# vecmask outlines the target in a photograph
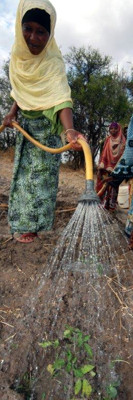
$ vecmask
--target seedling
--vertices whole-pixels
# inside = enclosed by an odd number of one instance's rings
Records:
[[[60,374],[60,376],[66,374],[72,379],[72,390],[76,400],[80,394],[81,399],[88,399],[93,391],[92,381],[95,376],[95,367],[92,363],[93,354],[92,349],[89,343],[90,335],[85,335],[77,328],[73,328],[67,325],[63,335],[63,340],[61,341],[58,340],[39,343],[40,346],[45,349],[49,347],[56,348],[57,352],[56,351],[55,361],[47,366],[47,370],[54,379]],[[66,393],[66,386],[65,388],[64,388]]]

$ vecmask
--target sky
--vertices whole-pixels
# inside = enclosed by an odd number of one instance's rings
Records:
[[[68,54],[70,47],[74,46],[77,48],[84,46],[86,49],[90,46],[94,49],[99,51],[102,56],[106,55],[111,57],[113,68],[116,68],[120,72],[123,68],[127,74],[129,74],[133,65],[133,0],[81,0],[81,2],[77,0],[54,0],[52,1],[57,13],[57,20],[55,32],[55,38],[61,50],[63,55]],[[0,72],[3,61],[9,58],[11,49],[14,39],[14,28],[16,12],[19,0],[0,0]]]

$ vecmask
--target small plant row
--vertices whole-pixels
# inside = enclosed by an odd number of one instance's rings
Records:
[[[92,398],[95,392],[95,397],[96,399],[95,375],[96,377],[95,366],[93,360],[93,352],[91,347],[89,343],[90,339],[90,335],[84,335],[80,329],[71,327],[72,326],[67,326],[63,334],[63,340],[58,339],[51,341],[44,341],[38,344],[44,349],[52,348],[54,349],[55,359],[53,363],[47,365],[47,369],[52,379],[59,379],[64,382],[67,376],[67,382],[71,382],[72,390],[72,396],[70,400],[74,400],[87,399]],[[118,382],[112,382],[106,388],[104,397],[98,395],[97,399],[104,400],[109,400],[117,398],[117,388],[120,383]],[[64,384],[64,395],[68,392],[69,388]],[[46,398],[44,393],[43,393],[41,400]]]

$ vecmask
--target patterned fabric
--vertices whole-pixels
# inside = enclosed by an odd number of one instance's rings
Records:
[[[50,154],[36,147],[26,139],[19,132],[17,135],[13,177],[11,187],[9,202],[9,212],[8,217],[11,230],[12,233],[16,232],[20,233],[31,232],[36,232],[51,229],[54,218],[54,212],[56,204],[56,197],[58,186],[58,180],[60,161],[60,154]],[[23,127],[30,135],[43,144],[49,147],[54,147],[56,148],[61,146],[61,141],[59,136],[51,135],[51,124],[45,117],[32,120],[28,119],[24,119]]]
[[[70,102],[64,102],[57,106],[55,106],[47,110],[39,111],[31,111],[21,110],[21,114],[26,118],[35,119],[37,119],[41,117],[45,117],[49,120],[51,121],[51,132],[52,134],[58,132],[59,136],[64,129],[61,123],[60,118],[58,118],[58,111],[59,111],[65,108],[72,108],[72,103]]]
[[[114,170],[111,174],[112,177],[113,175],[114,183],[111,184],[117,185],[121,183],[124,179],[131,179],[133,176],[133,115],[130,120],[130,121],[127,132],[127,139],[125,149],[123,154],[120,160]],[[130,236],[133,231],[133,185],[131,182],[130,187],[130,207],[128,213],[128,217],[126,222],[125,231],[128,236]]]
[[[105,141],[104,145],[100,159],[99,166],[99,168],[104,169],[111,172],[112,171],[123,153],[125,145],[126,140],[122,132],[120,125],[118,125],[119,130],[117,134],[117,135],[114,136],[110,134]]]
[[[98,191],[97,189],[98,195],[104,208],[110,211],[114,211],[115,210],[117,205],[118,187],[113,187],[107,183],[107,184],[104,185],[104,178],[107,177],[107,174],[101,176],[101,180],[100,178],[99,180],[101,184],[101,189]],[[98,186],[97,184],[97,188],[98,190]],[[100,185],[99,186],[100,188]]]
[[[118,181],[119,185],[124,179],[129,179],[133,177],[133,116],[132,116],[128,127],[127,134],[127,139],[125,149],[121,158],[111,175],[117,184]]]
[[[114,168],[116,164],[120,158],[124,150],[125,144],[125,138],[123,134],[122,133],[121,128],[119,124],[117,124],[119,129],[117,134],[116,136],[110,135],[105,141],[104,145],[100,159],[98,170],[96,186],[96,190],[102,203],[103,207],[111,211],[114,211],[116,207],[117,203],[118,190],[118,186],[114,187],[113,187],[109,184],[108,183],[105,187],[104,184],[104,180],[110,173]]]
[[[115,189],[117,188],[112,188],[110,185],[105,192],[104,198],[103,200],[103,204],[104,208],[108,209],[110,211],[115,211],[117,203],[118,189],[119,188]]]

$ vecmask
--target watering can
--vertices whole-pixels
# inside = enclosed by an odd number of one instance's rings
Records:
[[[86,170],[86,185],[84,193],[83,193],[79,199],[79,202],[97,202],[99,203],[100,201],[98,196],[94,190],[93,166],[92,157],[90,147],[87,143],[87,142],[80,138],[81,139],[77,139],[77,143],[80,144],[84,153]],[[71,142],[66,145],[60,148],[50,148],[42,144],[29,135],[17,122],[13,121],[12,126],[16,128],[18,130],[33,144],[43,150],[47,152],[49,152],[53,154],[60,153],[70,150],[72,147]],[[5,125],[1,125],[0,128],[0,133],[5,129]]]

